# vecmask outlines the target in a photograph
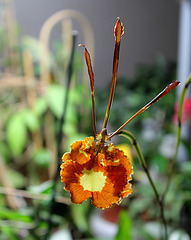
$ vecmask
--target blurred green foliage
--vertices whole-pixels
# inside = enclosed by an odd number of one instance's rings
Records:
[[[60,119],[63,114],[63,108],[66,91],[66,76],[61,70],[66,57],[61,43],[57,42],[53,47],[54,55],[52,69],[52,82],[43,96],[39,95],[32,107],[25,105],[20,108],[11,106],[19,101],[19,94],[16,90],[5,96],[0,96],[0,103],[3,104],[6,98],[7,103],[1,119],[1,127],[0,150],[2,158],[8,169],[7,173],[13,187],[33,194],[46,196],[50,200],[33,199],[22,197],[24,205],[16,210],[10,209],[6,197],[1,194],[0,203],[0,239],[4,240],[15,239],[26,239],[30,240],[43,239],[47,231],[49,217],[51,194],[54,187],[52,180],[48,178],[48,172],[53,156],[53,151],[46,146],[47,137],[45,131],[50,128],[53,133],[54,139],[49,139],[52,145],[56,145]],[[163,56],[159,56],[154,65],[139,65],[134,78],[118,77],[114,100],[109,121],[110,129],[115,130],[131,116],[160,92],[169,83],[175,79],[176,67],[174,63],[169,63]],[[126,127],[135,135],[140,144],[154,180],[160,193],[163,192],[168,175],[169,159],[160,149],[161,144],[165,142],[165,135],[175,135],[175,126],[172,121],[175,101],[175,91],[173,91]],[[113,223],[118,227],[117,234],[111,239],[137,239],[154,240],[161,238],[160,225],[158,216],[159,212],[153,192],[144,173],[137,160],[136,154],[132,150],[134,167],[133,186],[133,194],[122,202],[123,209],[118,216],[118,222]],[[70,150],[70,144],[77,140],[81,140],[93,133],[92,128],[90,111],[91,105],[91,98],[86,96],[90,89],[80,81],[82,57],[77,52],[75,56],[73,77],[74,81],[69,91],[69,96],[65,121],[62,127],[63,135],[63,153]],[[191,211],[190,192],[191,167],[189,162],[178,162],[172,182],[166,198],[166,205],[165,212],[170,232],[177,228],[181,228],[189,233]],[[55,202],[51,216],[52,226],[51,232],[63,230],[74,239],[102,239],[93,235],[91,220],[91,216],[97,213],[89,200],[80,205],[71,205]],[[98,123],[102,121],[106,110],[110,87],[106,89],[96,89],[96,110]],[[33,52],[35,75],[37,82],[40,75],[39,66],[39,50],[36,46],[36,42],[28,38],[19,49],[29,48]],[[68,192],[63,191],[63,184],[58,182],[56,196],[71,197]],[[36,133],[42,137],[42,147],[34,146],[33,138]],[[51,124],[47,124],[45,120],[47,115],[51,116]],[[185,141],[186,149],[189,149],[189,144]],[[120,137],[120,141],[128,142]],[[174,148],[173,143],[170,149]]]
[[[116,87],[115,95],[110,118],[110,122],[114,127],[118,127],[134,114],[136,110],[140,109],[142,107],[158,94],[159,92],[163,90],[165,86],[171,82],[176,79],[176,64],[168,62],[162,55],[158,57],[153,65],[138,65],[135,75],[135,77],[131,78],[122,77],[118,77]],[[171,121],[170,117],[171,117],[174,112],[175,91],[165,96],[166,99],[161,100],[153,107],[147,111],[138,119],[130,124],[136,126],[131,128],[137,132],[141,129],[136,130],[137,127],[140,127],[140,123],[142,119],[147,118],[151,116],[160,109],[167,115],[166,119]],[[105,92],[109,95],[110,85],[109,83],[107,90],[101,88],[96,90],[97,108],[98,119],[102,119],[105,113],[105,108],[106,108],[108,99]]]
[[[127,213],[126,211],[121,211],[119,215],[119,229],[117,234],[115,238],[115,240],[126,239],[130,240],[133,239],[132,236],[132,225],[133,225],[132,221],[130,217]]]

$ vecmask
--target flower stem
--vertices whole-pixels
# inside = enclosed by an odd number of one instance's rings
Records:
[[[177,138],[175,154],[174,156],[172,165],[174,165],[174,163],[176,159],[177,155],[180,142],[181,136],[181,132],[182,120],[183,106],[185,97],[188,90],[189,83],[190,85],[191,83],[191,74],[190,74],[186,83],[183,89],[182,90],[180,97],[179,103],[178,116],[178,121],[177,134]]]
[[[152,179],[144,157],[142,153],[141,149],[135,137],[131,132],[124,130],[122,132],[121,130],[118,134],[123,136],[129,139],[132,144],[134,147],[137,153],[140,164],[143,168],[147,176],[153,190],[156,198],[156,200],[160,208],[160,213],[162,222],[164,226],[165,234],[165,235],[164,239],[167,240],[168,236],[167,231],[167,225],[166,220],[164,214],[164,205],[162,200],[160,197],[156,187]]]
[[[120,46],[121,38],[124,32],[123,24],[122,23],[118,17],[114,30],[115,42],[115,46],[113,60],[113,66],[112,79],[110,93],[108,104],[107,108],[103,125],[102,129],[106,128],[109,117],[111,107],[114,95],[115,88],[116,84],[117,74],[118,68],[119,56]]]
[[[178,151],[181,139],[181,135],[182,121],[183,108],[184,100],[186,96],[188,89],[188,87],[191,83],[191,74],[190,74],[186,83],[182,90],[181,94],[180,95],[179,103],[178,114],[178,124],[176,134],[176,143],[175,152],[173,157],[170,163],[168,176],[169,176],[165,189],[162,196],[163,202],[168,191],[173,174],[173,169],[175,162],[177,158]]]
[[[110,139],[117,134],[130,122],[136,117],[140,114],[142,113],[146,110],[156,102],[158,101],[168,93],[180,84],[180,82],[178,81],[173,81],[173,82],[166,86],[164,90],[161,92],[153,99],[143,107],[137,112],[129,119],[120,127],[114,132],[110,135],[108,139]]]
[[[93,127],[95,136],[97,135],[96,122],[95,106],[95,102],[94,85],[94,75],[92,67],[90,55],[87,49],[84,44],[80,44],[77,46],[83,46],[85,50],[84,55],[85,53],[85,58],[88,70],[88,72],[90,80],[91,93],[92,105],[92,113]]]

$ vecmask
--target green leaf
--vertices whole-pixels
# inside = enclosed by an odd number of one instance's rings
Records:
[[[19,113],[17,113],[11,117],[7,124],[6,133],[7,141],[12,153],[15,157],[17,157],[23,152],[26,142],[27,138],[27,134],[26,127],[23,120],[23,113],[21,112]]]
[[[37,115],[38,116],[42,116],[44,114],[47,109],[47,103],[45,98],[41,97],[37,99],[34,106],[34,111]]]
[[[63,106],[65,93],[65,89],[64,88],[59,86],[60,85],[51,85],[48,90],[47,95],[47,99],[48,105],[50,109],[57,118],[60,118],[62,116],[63,112]]]
[[[8,163],[10,159],[10,153],[8,148],[6,144],[4,143],[6,142],[1,141],[0,144],[0,151],[2,155],[4,160]]]
[[[11,239],[12,240],[19,240],[19,238],[16,233],[12,226],[6,226],[8,225],[3,226],[3,223],[0,222],[1,229],[2,235],[0,235],[0,238],[3,240]]]
[[[26,110],[24,116],[25,119],[24,120],[26,125],[29,129],[32,132],[37,131],[40,127],[39,119],[37,117],[32,111],[28,110]]]
[[[132,233],[131,235],[132,229],[132,222],[130,217],[126,211],[121,211],[119,215],[119,229],[117,234],[115,238],[115,240],[127,239],[130,240],[132,239]]]
[[[78,105],[80,101],[81,103],[83,94],[81,89],[79,88],[77,89],[71,89],[70,91],[69,98],[72,103],[77,103]]]
[[[84,202],[80,205],[73,204],[71,207],[71,211],[74,222],[80,231],[84,232],[88,230],[88,222],[86,214],[87,214],[87,209],[89,209],[89,203],[90,202],[86,201]]]
[[[49,150],[44,148],[45,149],[41,149],[36,152],[33,157],[34,162],[40,167],[43,168],[47,168],[50,163],[51,159],[52,156],[50,151]]]
[[[66,117],[65,121],[68,122],[68,121],[73,123],[77,123],[77,118],[76,109],[74,105],[75,104],[73,104],[70,102],[69,102],[67,107],[66,116]]]
[[[183,172],[184,173],[190,175],[191,175],[191,162],[187,161],[189,162],[185,162],[181,164],[181,169]]]
[[[0,207],[0,218],[3,219],[8,220],[12,220],[26,222],[31,222],[34,220],[29,216],[25,215],[22,213],[18,211],[11,210],[4,208]]]
[[[13,187],[17,188],[21,188],[25,186],[26,182],[26,178],[19,172],[11,168],[9,168],[8,171],[9,177],[13,185]]]
[[[72,136],[70,135],[74,136],[78,131],[76,124],[72,123],[74,122],[68,121],[62,126],[64,127],[62,127],[64,135],[67,136]]]

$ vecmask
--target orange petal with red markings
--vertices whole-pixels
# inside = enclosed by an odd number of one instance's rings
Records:
[[[132,165],[129,160],[124,154],[123,152],[110,143],[108,146],[103,146],[99,148],[100,152],[97,152],[96,144],[100,144],[95,142],[93,137],[89,137],[82,141],[78,141],[71,145],[72,149],[70,153],[66,153],[63,157],[64,162],[61,167],[61,181],[65,183],[65,189],[71,193],[71,199],[73,203],[79,204],[88,198],[92,196],[92,204],[97,207],[102,209],[107,208],[111,206],[115,203],[119,203],[123,198],[127,196],[132,192],[131,185],[129,182],[131,179],[131,175],[133,171]]]
[[[71,146],[71,160],[78,162],[79,164],[83,164],[89,161],[90,159],[91,154],[90,153],[90,147],[94,139],[93,137],[89,137],[82,141],[78,141],[74,142]]]

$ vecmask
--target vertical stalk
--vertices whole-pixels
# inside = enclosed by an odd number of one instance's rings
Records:
[[[89,77],[90,79],[91,94],[92,102],[92,113],[93,127],[95,136],[97,135],[96,122],[95,106],[95,102],[94,85],[94,75],[92,67],[90,55],[87,49],[84,44],[80,44],[77,46],[83,46],[85,49],[85,58],[88,70]]]
[[[118,67],[119,57],[120,46],[121,38],[124,32],[124,28],[122,23],[118,17],[114,30],[115,42],[115,46],[113,60],[113,66],[112,79],[110,93],[108,104],[107,108],[103,125],[102,130],[105,128],[106,128],[109,117],[111,107],[114,95],[115,88],[117,76]]]
[[[176,134],[176,143],[175,152],[173,157],[170,163],[168,176],[169,176],[165,189],[162,196],[163,202],[168,191],[173,174],[173,169],[177,156],[180,143],[181,137],[182,118],[183,110],[183,106],[185,97],[188,90],[188,88],[191,83],[191,74],[190,74],[186,83],[182,90],[179,101],[178,116],[178,124]]]
[[[168,236],[167,231],[167,225],[166,220],[164,214],[164,207],[163,202],[160,197],[156,187],[152,179],[144,157],[141,150],[139,145],[135,137],[131,132],[124,130],[118,133],[118,134],[123,136],[129,139],[132,144],[134,147],[137,153],[140,164],[143,168],[147,176],[153,190],[155,195],[156,200],[160,208],[160,213],[162,222],[164,226],[165,234],[165,235],[164,239],[167,240]]]
[[[55,203],[56,191],[57,183],[60,170],[60,165],[61,157],[62,153],[61,146],[63,135],[62,127],[65,121],[65,118],[67,109],[68,101],[69,91],[73,69],[73,62],[75,46],[76,39],[76,35],[73,35],[72,42],[72,49],[69,63],[67,73],[67,77],[68,81],[67,84],[65,97],[63,107],[63,112],[62,116],[60,120],[59,127],[59,131],[57,137],[57,158],[58,156],[57,168],[54,176],[53,183],[52,196],[51,194],[49,213],[48,222],[48,226],[46,234],[44,239],[47,240],[51,230],[52,226],[52,220],[53,208]]]

